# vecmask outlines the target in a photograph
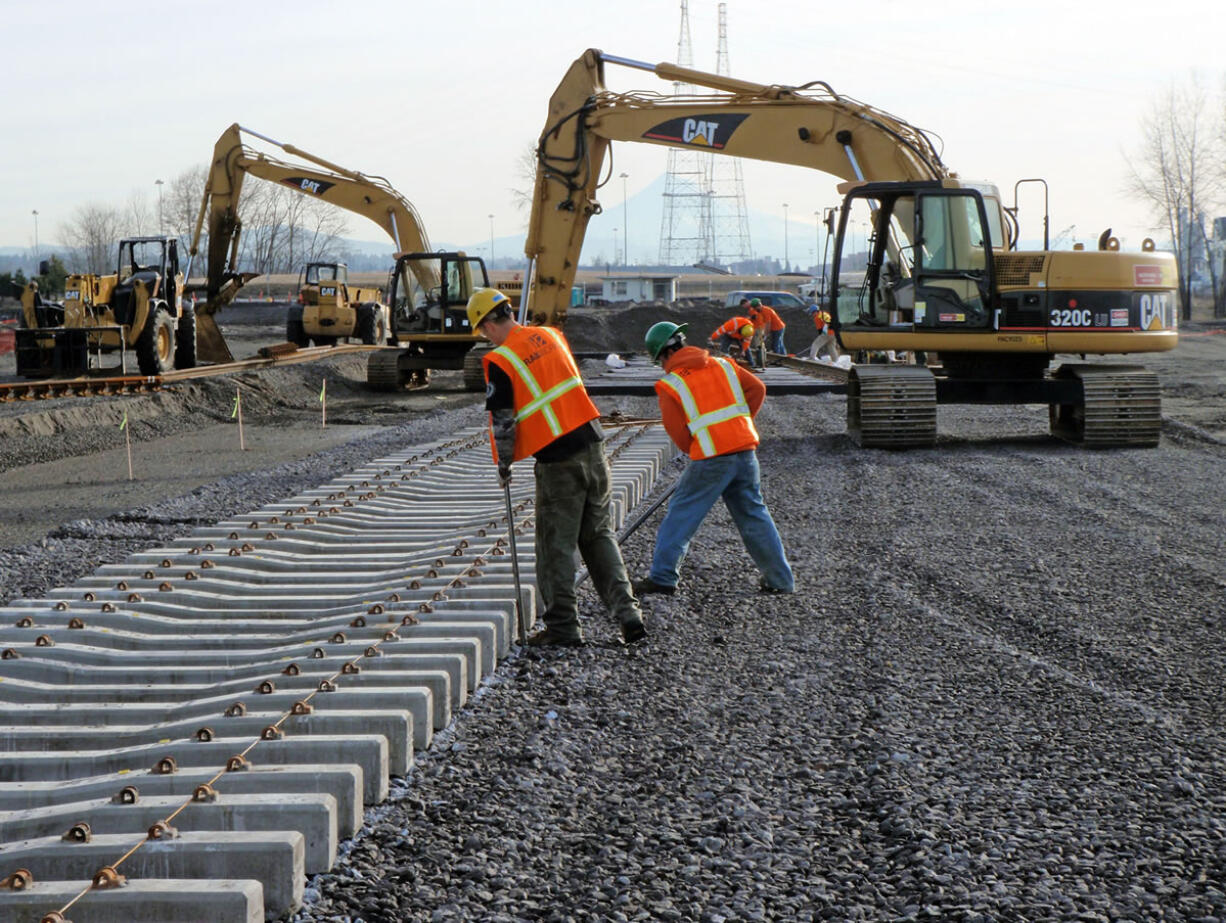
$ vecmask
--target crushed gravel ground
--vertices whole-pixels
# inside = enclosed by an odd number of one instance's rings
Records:
[[[341,868],[310,883],[314,901],[299,922],[351,920],[1226,920],[1226,776],[1222,735],[1226,569],[1221,560],[1221,447],[1167,440],[1159,451],[1092,453],[1029,437],[989,438],[999,414],[960,414],[962,438],[921,453],[863,452],[832,435],[842,402],[768,398],[761,454],[767,494],[799,579],[795,597],[763,596],[728,515],[717,510],[694,541],[680,594],[647,600],[649,641],[634,650],[600,642],[580,651],[522,655],[509,662],[404,782],[393,803],[377,811]],[[644,570],[658,513],[625,547],[632,568]],[[584,611],[591,636],[611,640],[607,619],[588,591]]]
[[[941,408],[937,448],[899,453],[859,450],[844,435],[841,397],[769,397],[759,420],[765,492],[798,577],[795,596],[764,596],[726,511],[715,509],[692,544],[678,595],[645,599],[649,639],[626,649],[588,586],[582,592],[587,648],[515,654],[497,672],[367,821],[333,872],[312,878],[298,923],[483,920],[1017,920],[1226,921],[1226,758],[1222,677],[1226,674],[1225,451],[1219,428],[1226,336],[1206,336],[1152,365],[1179,394],[1158,449],[1091,452],[1049,440],[1044,409]],[[130,510],[56,526],[39,541],[0,549],[2,588],[49,586],[192,527],[316,485],[352,464],[471,425],[479,412],[456,389],[453,406],[411,406],[422,394],[354,411],[355,438],[269,467],[236,472]],[[307,437],[318,373],[304,373],[259,420],[272,426],[282,414]],[[624,543],[630,570],[644,574],[661,510]],[[23,465],[8,438],[0,440],[0,480]],[[196,401],[200,414],[228,414],[229,390]],[[618,401],[629,413],[651,414],[653,401]]]

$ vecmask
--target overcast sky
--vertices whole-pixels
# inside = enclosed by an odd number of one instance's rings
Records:
[[[418,0],[260,0],[237,4],[136,0],[7,0],[0,67],[7,100],[0,154],[0,245],[30,247],[37,208],[40,242],[52,241],[75,208],[90,201],[117,205],[142,190],[156,209],[156,182],[207,161],[220,131],[234,121],[353,169],[384,176],[418,207],[432,240],[461,244],[488,239],[492,212],[497,236],[520,232],[528,216],[514,207],[510,190],[525,185],[517,162],[542,129],[549,96],[571,62],[588,47],[643,61],[676,60],[680,20],[679,0],[422,1]],[[1136,152],[1139,120],[1164,88],[1198,70],[1215,92],[1223,80],[1220,0],[1121,1],[1035,0],[1024,4],[891,0],[824,3],[805,0],[727,0],[731,75],[754,82],[796,84],[818,80],[941,136],[945,163],[965,178],[994,180],[1009,201],[1018,178],[1043,177],[1050,183],[1052,235],[1073,224],[1079,239],[1092,242],[1109,225],[1134,249],[1152,224],[1144,211],[1125,200],[1126,156]],[[749,208],[801,219],[838,200],[834,178],[812,171],[746,161],[744,171]],[[630,196],[664,173],[667,151],[650,144],[614,145],[614,174],[627,171]],[[713,0],[691,0],[689,7],[694,67],[715,71],[718,4]],[[609,68],[610,88],[668,91],[670,86],[647,72]],[[1023,233],[1040,236],[1041,208],[1023,192]],[[354,217],[350,236],[379,241],[382,232]],[[605,195],[609,205],[620,205],[622,187],[616,181]],[[654,240],[659,228],[631,228],[634,237]]]

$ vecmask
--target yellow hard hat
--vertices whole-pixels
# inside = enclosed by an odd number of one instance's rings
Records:
[[[749,337],[754,333],[754,329],[752,325],[745,325],[741,328],[740,332],[743,337]]]
[[[470,327],[475,331],[480,323],[484,320],[489,313],[501,304],[510,304],[509,297],[497,289],[491,288],[478,288],[472,295],[468,301],[466,309]]]

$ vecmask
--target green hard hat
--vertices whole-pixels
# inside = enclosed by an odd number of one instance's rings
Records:
[[[654,361],[658,358],[659,354],[673,337],[679,335],[684,335],[688,327],[687,323],[679,325],[666,321],[661,321],[653,325],[647,332],[645,336],[645,344],[650,357]]]

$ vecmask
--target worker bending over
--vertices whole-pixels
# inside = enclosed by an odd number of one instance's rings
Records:
[[[772,307],[762,304],[759,298],[752,298],[749,303],[749,316],[753,323],[758,334],[763,337],[769,350],[778,354],[787,355],[784,339],[784,332],[786,325],[779,315]]]
[[[748,317],[738,315],[728,320],[713,331],[709,338],[709,345],[731,355],[749,358],[749,351],[755,331],[753,323]]]
[[[679,570],[692,538],[716,500],[722,498],[742,538],[743,543],[761,572],[761,592],[793,593],[795,581],[778,532],[761,493],[760,471],[756,453],[759,437],[752,419],[764,401],[766,390],[761,380],[735,363],[712,356],[705,350],[685,345],[686,326],[660,321],[648,330],[644,341],[653,360],[663,365],[665,374],[655,385],[665,429],[690,460],[677,485],[657,534],[650,575],[633,583],[636,594],[674,594],[679,580]]]
[[[838,344],[830,324],[831,318],[828,312],[814,305],[809,310],[813,317],[817,334],[809,349],[809,359],[817,360],[820,353],[826,352],[831,361],[838,361],[840,354]]]
[[[529,646],[577,646],[583,643],[575,591],[575,554],[578,550],[606,607],[617,617],[625,643],[639,641],[647,635],[611,523],[611,471],[603,449],[599,412],[584,388],[577,365],[560,331],[550,327],[529,327],[518,324],[511,313],[509,298],[499,290],[484,288],[473,293],[466,308],[471,329],[496,346],[482,359],[486,382],[486,408],[490,413],[493,450],[502,487],[509,486],[512,462],[535,456],[536,578],[543,605],[544,629],[526,640]]]

